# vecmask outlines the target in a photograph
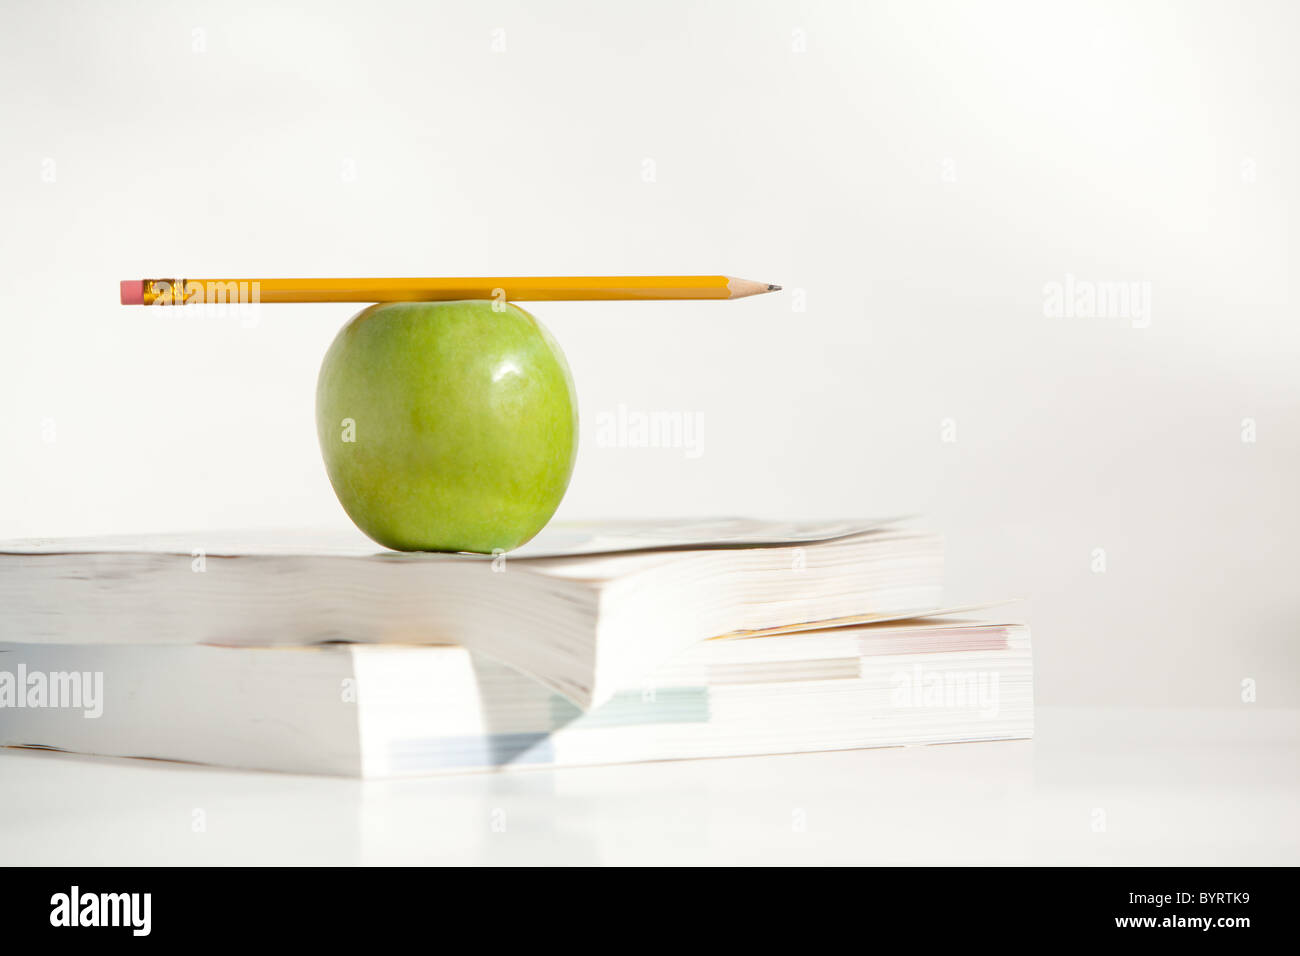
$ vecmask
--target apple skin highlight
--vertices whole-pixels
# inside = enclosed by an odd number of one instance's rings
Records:
[[[531,314],[513,305],[473,301],[388,303],[371,306],[354,316],[338,334],[321,364],[316,395],[317,432],[329,479],[344,510],[364,533],[383,546],[404,551],[509,551],[527,542],[550,520],[567,489],[577,452],[578,408],[572,376],[557,342]]]

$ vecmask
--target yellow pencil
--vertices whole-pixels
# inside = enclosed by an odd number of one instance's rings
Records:
[[[718,275],[694,276],[616,276],[436,278],[361,278],[163,279],[124,280],[119,284],[122,305],[174,305],[204,303],[246,303],[371,302],[494,299],[513,301],[604,300],[734,299],[781,289],[778,285]]]

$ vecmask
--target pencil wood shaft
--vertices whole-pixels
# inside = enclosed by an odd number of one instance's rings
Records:
[[[476,278],[252,278],[144,279],[142,293],[132,304],[154,304],[173,305],[210,302],[252,302],[271,303],[432,301],[471,299],[497,299],[513,301],[722,299],[738,298],[779,289],[776,285],[718,275],[683,276],[480,277]]]

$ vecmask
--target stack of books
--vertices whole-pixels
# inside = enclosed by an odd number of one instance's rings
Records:
[[[520,551],[495,555],[386,553],[360,538],[293,534],[12,541],[0,546],[0,745],[175,760],[259,769],[372,777],[1023,738],[1032,735],[1032,664],[1027,627],[982,613],[941,611],[942,541],[894,522],[779,523],[730,521],[554,525]]]

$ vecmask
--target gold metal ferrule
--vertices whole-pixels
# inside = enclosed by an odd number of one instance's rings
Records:
[[[187,291],[187,280],[181,279],[149,279],[144,281],[142,299],[144,305],[182,305],[188,300]]]

